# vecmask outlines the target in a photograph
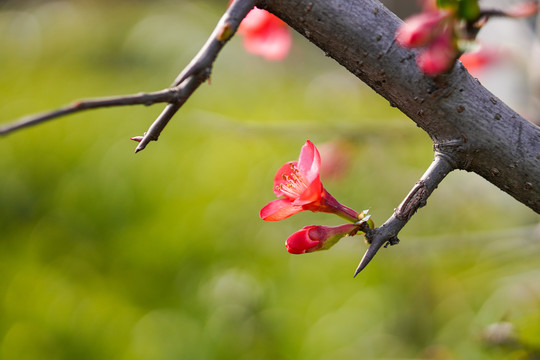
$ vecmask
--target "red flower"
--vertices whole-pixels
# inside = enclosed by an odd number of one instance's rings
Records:
[[[289,236],[286,242],[286,246],[289,253],[296,254],[300,254],[317,251],[318,250],[327,250],[340,240],[343,236],[354,235],[358,231],[358,227],[352,223],[339,226],[331,227],[316,225],[307,226]]]
[[[491,47],[482,46],[474,51],[462,54],[459,59],[463,64],[470,74],[477,77],[481,74],[482,70],[497,62],[501,57],[502,53],[498,49]]]
[[[267,11],[262,9],[253,8],[241,23],[237,33],[244,36],[243,44],[246,50],[251,53],[265,57],[268,60],[282,60],[287,56],[292,44],[292,37],[288,26],[281,20]]]
[[[444,11],[428,11],[410,17],[400,26],[396,32],[396,40],[398,44],[404,47],[411,48],[424,46],[430,43],[439,34],[441,29],[446,24],[444,20],[450,17],[451,13]]]
[[[423,47],[417,58],[417,65],[426,75],[433,76],[450,71],[458,57],[465,50],[458,47],[459,40],[464,40],[468,42],[475,39],[478,32],[491,16],[521,17],[528,17],[538,12],[538,1],[531,1],[513,6],[509,11],[491,10],[480,10],[477,0],[465,1],[458,0],[441,2],[432,0],[424,0],[424,12],[410,17],[397,29],[395,37],[397,44],[407,48]]]
[[[362,218],[357,212],[341,204],[331,196],[323,186],[320,180],[320,171],[321,159],[318,151],[311,141],[308,140],[302,148],[298,161],[292,161],[285,164],[277,171],[274,180],[274,192],[277,197],[283,197],[269,203],[261,209],[260,216],[263,220],[272,221],[281,220],[301,211],[308,210],[315,212],[323,212],[336,214],[352,222],[356,222]]]
[[[454,29],[457,19],[455,12],[444,10],[435,10],[429,7],[427,11],[410,17],[396,30],[396,40],[399,45],[408,48],[414,48],[421,47],[423,48],[417,57],[417,64],[420,70],[427,75],[432,76],[444,73],[450,70],[458,56],[458,51],[455,39]],[[428,1],[426,6],[430,4]]]
[[[427,47],[418,54],[416,61],[419,68],[423,73],[429,76],[433,76],[444,73],[451,69],[458,55],[458,51],[451,34],[447,32],[442,34],[438,37]]]

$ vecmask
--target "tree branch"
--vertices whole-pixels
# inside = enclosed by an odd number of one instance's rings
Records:
[[[151,93],[143,93],[131,95],[83,100],[77,101],[64,107],[51,111],[40,114],[24,117],[16,121],[0,127],[0,135],[6,135],[23,128],[40,124],[47,121],[71,114],[91,109],[110,107],[140,105],[151,105],[156,103],[171,102],[176,102],[186,96],[178,86]]]
[[[234,34],[243,19],[254,6],[256,0],[235,0],[227,10],[218,23],[212,34],[199,52],[183,71],[178,76],[172,86],[180,86],[184,84],[187,95],[187,97],[174,102],[169,103],[163,111],[150,127],[141,140],[135,151],[136,153],[144,149],[150,141],[157,141],[162,131],[171,119],[194,91],[205,81],[210,77],[212,66],[222,48],[226,43]]]
[[[70,105],[51,111],[40,114],[25,117],[8,124],[0,128],[0,135],[6,135],[20,129],[39,124],[63,116],[85,110],[115,106],[136,105],[140,104],[147,105],[165,102],[169,103],[140,140],[135,152],[143,150],[150,141],[156,141],[168,122],[199,86],[209,78],[212,66],[222,48],[235,33],[242,20],[254,6],[256,0],[235,0],[223,15],[207,41],[199,52],[178,76],[170,88],[147,94],[140,94],[78,101]]]
[[[453,163],[449,157],[436,152],[434,160],[431,165],[394,212],[392,216],[381,226],[367,232],[366,237],[370,246],[363,257],[354,275],[355,276],[366,267],[383,245],[396,245],[399,241],[397,235],[415,213],[421,207],[425,206],[429,197],[442,181],[455,167]]]
[[[421,73],[414,62],[417,51],[398,47],[394,40],[395,32],[401,21],[377,0],[235,0],[222,17],[205,45],[176,79],[171,88],[153,93],[84,101],[47,113],[24,119],[0,129],[0,134],[7,134],[15,130],[79,111],[99,107],[167,102],[167,106],[141,138],[135,152],[144,149],[149,142],[157,139],[169,121],[196,89],[209,78],[213,64],[219,52],[236,31],[241,21],[254,5],[271,11],[323,50],[325,54],[333,58],[407,115],[432,138],[435,151],[435,161],[389,219],[380,227],[368,232],[366,236],[371,244],[359,265],[356,274],[364,268],[383,245],[398,243],[397,235],[416,211],[426,203],[427,198],[448,173],[454,169],[461,169],[477,173],[533,210],[540,214],[540,128],[528,122],[489,92],[457,62],[450,73],[431,78]]]

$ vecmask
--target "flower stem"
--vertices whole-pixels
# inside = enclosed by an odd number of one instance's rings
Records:
[[[355,223],[362,219],[362,215],[356,211],[340,203],[331,195],[325,190],[323,190],[322,201],[326,208],[327,208],[326,212],[333,213],[337,215],[350,222]]]

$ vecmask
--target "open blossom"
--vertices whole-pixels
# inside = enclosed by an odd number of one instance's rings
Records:
[[[349,235],[353,235],[358,231],[358,227],[353,224],[346,224],[344,225],[331,227],[316,225],[309,225],[294,233],[286,240],[286,246],[289,253],[296,254],[300,254],[312,252],[319,250],[325,250],[330,248],[342,238]]]
[[[299,160],[288,162],[281,167],[277,172],[274,178],[274,186],[273,190],[276,196],[280,198],[269,203],[261,209],[260,216],[263,220],[272,221],[282,220],[292,215],[305,210],[309,210],[313,212],[323,212],[336,214],[352,222],[356,222],[362,218],[362,215],[351,209],[341,204],[332,196],[328,192],[323,186],[320,179],[320,173],[321,159],[318,151],[312,142],[308,140],[302,148],[300,153]]]
[[[281,20],[272,14],[265,10],[254,8],[248,14],[241,23],[237,33],[243,36],[243,45],[248,52],[265,57],[268,60],[281,60],[285,58],[289,52],[292,44],[292,37],[288,26]]]

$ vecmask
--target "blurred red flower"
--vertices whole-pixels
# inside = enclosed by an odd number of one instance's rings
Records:
[[[292,37],[289,27],[284,22],[274,15],[265,10],[254,8],[248,14],[241,23],[237,33],[243,36],[243,43],[246,50],[250,53],[263,56],[268,60],[281,60],[285,58],[289,52],[292,44]]]

